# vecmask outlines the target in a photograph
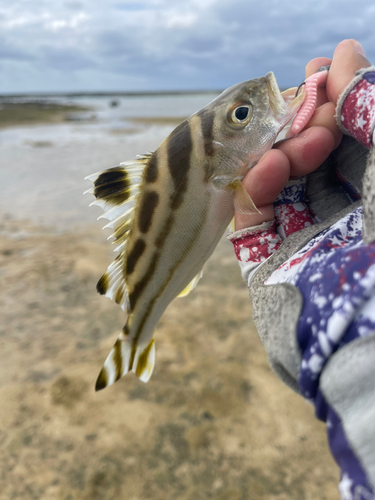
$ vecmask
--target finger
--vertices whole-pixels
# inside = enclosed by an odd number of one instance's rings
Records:
[[[328,75],[327,86],[327,94],[330,100],[336,105],[339,96],[354,77],[356,72],[361,69],[370,66],[370,62],[366,59],[364,50],[357,40],[349,39],[351,40],[345,40],[339,43],[335,50],[332,61],[330,70]]]
[[[306,65],[305,72],[305,77],[307,78],[313,74],[317,72],[320,67],[330,65],[332,61],[331,59],[324,57],[319,57],[314,59],[313,59]]]
[[[335,138],[332,132],[324,126],[314,126],[303,131],[292,139],[288,140],[280,141],[273,147],[284,153],[289,160],[290,164],[290,174],[293,176],[301,177],[315,170],[328,156],[335,146]]]
[[[257,207],[261,212],[261,214],[250,215],[235,213],[235,228],[236,230],[260,224],[263,222],[274,219],[273,203],[288,180],[290,173],[290,167],[288,159],[281,151],[275,150],[269,150],[261,159],[256,166],[255,166],[248,172],[243,181],[244,186]]]
[[[305,74],[306,78],[317,72],[321,66],[331,65],[331,59],[324,57],[317,57],[319,58],[312,59],[306,66],[305,70]],[[316,106],[317,108],[325,103],[329,100],[327,96],[326,89],[318,86],[317,93],[317,102]]]
[[[337,125],[335,114],[335,105],[331,102],[327,102],[315,110],[314,114],[306,126],[305,130],[314,126],[322,126],[327,128],[332,134],[334,138],[334,149],[336,149],[340,143],[342,138],[342,134]]]

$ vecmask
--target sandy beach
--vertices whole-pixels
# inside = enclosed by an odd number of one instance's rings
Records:
[[[95,284],[115,256],[97,219],[101,212],[97,207],[87,208],[93,198],[81,195],[89,186],[84,177],[156,148],[174,126],[174,120],[187,114],[188,109],[163,116],[140,116],[138,120],[121,118],[124,105],[120,103],[115,124],[101,117],[100,111],[79,109],[67,110],[70,120],[60,110],[27,126],[23,119],[0,128],[0,308],[2,321],[0,327],[0,500],[327,500],[338,499],[337,486],[340,474],[328,451],[324,425],[314,419],[313,408],[281,383],[271,370],[251,318],[251,305],[230,243],[224,238],[207,264],[200,285],[186,298],[173,301],[156,329],[156,367],[149,384],[144,384],[130,374],[105,391],[94,393],[95,379],[124,322],[124,314],[116,304],[96,293]]]

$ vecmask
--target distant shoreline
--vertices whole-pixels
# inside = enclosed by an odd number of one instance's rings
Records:
[[[43,92],[27,93],[5,94],[0,94],[0,99],[19,98],[34,98],[36,99],[46,97],[65,97],[69,98],[76,97],[111,97],[120,96],[125,97],[148,96],[154,96],[187,95],[214,94],[219,94],[225,89],[213,89],[211,90],[189,90],[179,91],[175,90],[161,91],[126,91],[112,92],[66,92],[68,93],[51,92],[41,93]]]
[[[7,102],[8,99],[0,99],[0,129],[25,125],[53,124],[76,120],[78,113],[86,113],[90,111],[90,108],[86,107],[69,104],[59,104],[40,99],[29,102]],[[9,101],[13,98],[9,98]]]

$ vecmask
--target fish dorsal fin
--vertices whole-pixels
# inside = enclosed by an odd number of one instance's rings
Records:
[[[199,281],[203,275],[203,268],[193,279],[183,290],[177,297],[184,297],[188,295],[197,285]]]
[[[237,212],[241,214],[259,214],[261,213],[257,208],[242,183],[240,179],[236,179],[231,183],[230,187],[234,190],[235,194],[234,203],[234,207]]]
[[[92,193],[96,199],[91,205],[98,205],[105,211],[98,219],[105,218],[109,221],[103,228],[112,228],[114,233],[108,237],[117,245],[115,249],[119,254],[100,279],[97,285],[97,292],[110,298],[122,306],[125,312],[129,310],[128,299],[125,278],[125,252],[128,235],[132,224],[135,204],[145,169],[152,158],[152,152],[136,157],[135,160],[122,163],[119,166],[85,177],[95,185],[84,193]]]

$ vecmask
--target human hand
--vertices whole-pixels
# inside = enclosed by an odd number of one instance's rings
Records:
[[[360,44],[354,40],[343,40],[336,48],[332,59],[321,57],[311,60],[306,67],[306,78],[312,75],[323,65],[331,65],[328,76],[326,87],[318,89],[317,105],[313,116],[304,129],[296,136],[291,139],[280,141],[260,159],[257,165],[250,170],[243,180],[243,184],[261,213],[254,215],[235,214],[235,229],[237,230],[260,224],[274,219],[273,203],[280,192],[290,177],[299,177],[309,174],[321,165],[331,152],[339,145],[342,135],[337,126],[335,118],[335,110],[338,97],[354,77],[356,71],[370,65]]]

